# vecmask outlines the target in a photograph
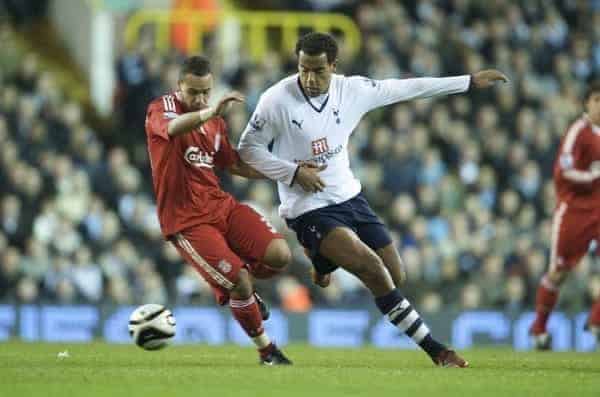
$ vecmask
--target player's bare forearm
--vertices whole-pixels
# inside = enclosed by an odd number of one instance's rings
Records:
[[[168,132],[169,136],[176,136],[190,132],[215,116],[223,116],[232,104],[236,102],[244,102],[245,100],[243,95],[236,91],[232,91],[221,98],[219,102],[215,106],[211,106],[201,110],[185,113],[170,121],[168,125]]]
[[[267,179],[264,175],[253,168],[244,162],[240,159],[237,163],[228,168],[228,171],[232,174],[244,177],[250,179]]]
[[[170,121],[168,125],[168,132],[169,136],[173,137],[191,132],[198,127],[216,115],[215,109],[209,106],[208,108],[183,114]]]

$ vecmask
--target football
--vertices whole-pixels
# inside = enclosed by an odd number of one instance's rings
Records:
[[[163,306],[158,304],[145,304],[135,309],[130,316],[128,327],[129,333],[136,345],[146,350],[158,350],[166,347],[175,335],[176,327],[176,323],[175,318],[170,310]]]

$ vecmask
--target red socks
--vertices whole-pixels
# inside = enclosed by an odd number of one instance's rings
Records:
[[[256,337],[262,334],[264,331],[262,319],[259,308],[253,295],[248,300],[240,300],[230,299],[229,304],[233,315],[248,335],[252,338]]]
[[[536,317],[530,331],[534,334],[538,334],[545,333],[548,319],[557,302],[559,294],[559,288],[545,275],[542,279],[539,285],[536,296]],[[588,321],[590,326],[600,327],[600,299],[597,299],[591,308]]]
[[[538,334],[545,333],[548,319],[557,302],[559,294],[558,287],[545,275],[542,279],[537,290],[536,299],[536,317],[530,331],[534,334]],[[600,312],[600,306],[598,310]]]

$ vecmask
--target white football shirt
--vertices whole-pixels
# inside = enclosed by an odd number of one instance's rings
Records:
[[[280,81],[264,92],[240,140],[239,151],[241,158],[251,166],[269,178],[277,181],[280,201],[279,214],[285,218],[292,219],[309,211],[349,200],[361,191],[360,181],[355,177],[350,167],[347,148],[349,138],[364,114],[376,108],[407,100],[464,92],[468,89],[470,80],[469,75],[454,77],[375,80],[359,76],[332,75],[328,95],[318,98],[309,98],[300,87],[299,76],[295,74]],[[305,192],[293,179],[299,162],[311,160],[328,167],[319,173],[326,186],[324,191],[315,193]],[[272,151],[267,148],[272,141]]]

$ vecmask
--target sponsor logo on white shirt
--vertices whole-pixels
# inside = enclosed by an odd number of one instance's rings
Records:
[[[319,155],[328,151],[329,151],[329,149],[326,137],[312,141],[311,146],[313,155]]]

